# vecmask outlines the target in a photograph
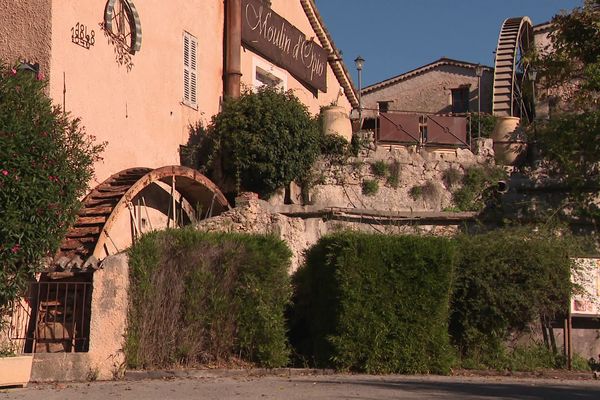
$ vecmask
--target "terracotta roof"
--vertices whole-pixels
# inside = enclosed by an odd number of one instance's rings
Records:
[[[344,63],[340,53],[336,47],[330,34],[326,27],[315,3],[314,0],[299,0],[309,21],[318,38],[325,50],[329,53],[328,62],[332,69],[338,81],[342,87],[346,96],[353,108],[358,108],[358,94],[353,83],[350,73]]]
[[[546,32],[552,30],[552,23],[551,21],[547,21],[533,26],[534,33],[539,33]]]
[[[375,84],[366,87],[362,89],[362,93],[364,94],[378,90],[415,76],[429,71],[440,66],[448,65],[471,69],[475,69],[479,64],[443,57],[435,61],[402,74],[393,77]],[[488,66],[482,65],[485,71],[493,72],[493,68]]]

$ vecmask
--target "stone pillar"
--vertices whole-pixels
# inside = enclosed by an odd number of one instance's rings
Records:
[[[128,270],[128,259],[126,254],[118,254],[107,258],[103,261],[99,270],[94,273],[91,312],[89,356],[90,368],[90,373],[97,373],[97,379],[110,379],[121,376],[125,369],[125,356],[123,351],[124,339],[127,323],[129,279]]]

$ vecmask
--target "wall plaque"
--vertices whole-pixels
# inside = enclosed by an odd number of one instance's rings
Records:
[[[327,52],[315,42],[313,38],[307,39],[305,34],[264,4],[261,0],[242,0],[242,40],[244,45],[278,66],[285,69],[298,79],[310,87],[326,93],[327,87],[326,79],[327,73]]]

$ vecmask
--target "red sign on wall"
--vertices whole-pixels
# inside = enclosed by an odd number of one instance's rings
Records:
[[[327,52],[312,39],[307,41],[305,34],[264,4],[261,0],[242,0],[242,40],[245,46],[253,50],[280,67],[285,69],[301,81],[313,88],[326,93],[327,87],[326,83],[327,67]]]

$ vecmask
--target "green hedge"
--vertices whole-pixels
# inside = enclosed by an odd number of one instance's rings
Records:
[[[288,272],[291,253],[285,243],[272,236],[204,233],[189,229],[155,232],[145,236],[130,249],[130,274],[131,278],[129,320],[125,351],[129,368],[163,368],[175,365],[192,365],[217,363],[239,359],[267,367],[278,367],[288,364],[289,354],[284,315],[284,311],[292,295]]]
[[[555,233],[545,230],[533,231],[521,228],[506,228],[479,235],[462,235],[457,238],[460,258],[457,268],[451,308],[450,335],[464,363],[478,366],[503,369],[508,367],[511,350],[505,348],[510,334],[526,331],[533,322],[539,322],[541,317],[550,320],[564,312],[572,289],[570,279],[571,257],[577,250],[577,244],[568,236],[557,237]]]
[[[456,253],[452,241],[442,238],[428,237],[377,235],[348,232],[322,238],[307,254],[307,264],[294,275],[295,304],[290,314],[291,324],[291,338],[300,359],[317,366],[373,373],[448,373],[453,359],[453,351],[450,345],[447,330],[449,296]]]

